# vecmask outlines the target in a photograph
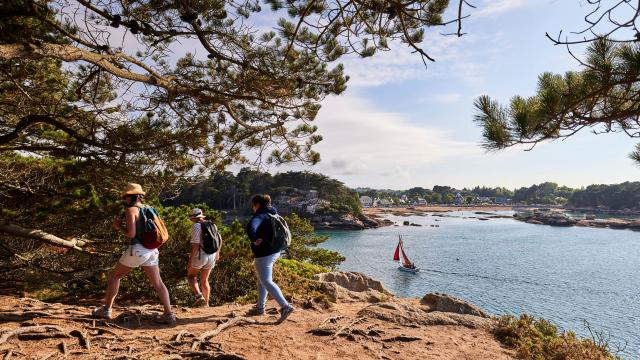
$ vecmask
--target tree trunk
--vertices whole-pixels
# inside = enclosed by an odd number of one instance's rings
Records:
[[[82,246],[86,245],[86,241],[76,239],[66,240],[37,229],[27,229],[11,223],[4,222],[0,222],[0,233],[4,233],[20,237],[36,240],[47,243],[51,245],[71,248],[77,250],[82,250]]]

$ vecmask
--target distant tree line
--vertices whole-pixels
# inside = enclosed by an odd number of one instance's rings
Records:
[[[640,209],[640,182],[624,182],[624,183],[612,185],[590,185],[584,189],[575,191],[569,200],[568,205],[578,207],[585,207],[604,208],[616,210],[627,209]]]
[[[215,173],[203,181],[193,184],[185,183],[178,187],[179,196],[172,196],[172,191],[164,194],[163,204],[174,206],[192,203],[203,203],[213,208],[221,210],[234,210],[241,213],[250,211],[250,199],[252,195],[259,193],[268,193],[274,199],[280,195],[294,195],[312,190],[316,190],[319,199],[325,200],[329,203],[318,210],[319,213],[328,214],[350,214],[357,215],[361,213],[361,207],[357,193],[347,187],[341,182],[321,174],[305,171],[291,171],[273,175],[267,172],[263,172],[244,167],[236,175],[227,171]]]
[[[576,189],[550,182],[546,182],[528,187],[523,187],[513,190],[502,187],[480,187],[457,189],[447,186],[436,185],[431,189],[419,187],[414,187],[407,190],[397,190],[362,188],[355,189],[361,195],[369,196],[373,198],[388,199],[399,205],[404,196],[409,204],[424,198],[429,204],[453,204],[457,192],[463,196],[465,204],[479,203],[484,198],[494,201],[498,198],[511,199],[512,203],[534,205],[565,205],[577,207],[595,207],[611,209],[640,209],[640,182],[627,182],[619,184],[605,185],[591,185],[582,189]]]

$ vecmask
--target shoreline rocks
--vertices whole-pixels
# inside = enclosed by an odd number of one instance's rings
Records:
[[[532,215],[528,215],[515,214],[514,219],[532,224],[541,225],[545,225],[567,227],[573,226],[599,228],[622,229],[628,229],[636,231],[640,231],[640,220],[629,220],[613,218],[609,219],[576,219],[563,214],[561,213],[553,212],[551,213],[535,213]]]
[[[317,216],[310,219],[315,230],[361,230],[393,225],[393,221],[386,219],[379,219],[367,216],[363,214],[356,217],[350,214],[346,214],[339,217],[333,216]]]

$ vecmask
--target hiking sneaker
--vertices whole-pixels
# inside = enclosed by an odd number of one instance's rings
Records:
[[[108,308],[107,308],[103,305],[102,305],[93,309],[91,313],[92,317],[100,318],[110,320],[112,317],[112,309]]]
[[[289,305],[286,307],[281,309],[281,312],[279,322],[282,322],[286,320],[287,318],[295,309],[293,306]]]
[[[263,315],[265,314],[265,310],[264,307],[259,307],[255,306],[246,312],[247,317],[248,316],[258,316]]]
[[[193,307],[199,307],[204,305],[204,300],[205,300],[203,295],[201,294],[199,294],[195,296],[195,301],[194,299]]]
[[[161,315],[156,315],[155,320],[156,322],[169,325],[175,325],[177,320],[175,313],[171,312],[169,313],[165,313]]]

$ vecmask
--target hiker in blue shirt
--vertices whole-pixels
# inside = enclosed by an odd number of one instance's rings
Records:
[[[272,275],[273,265],[280,255],[282,248],[275,248],[272,246],[274,235],[274,231],[270,216],[269,214],[277,214],[276,209],[271,206],[271,199],[269,195],[265,194],[259,194],[253,196],[251,200],[253,215],[246,227],[246,231],[251,243],[251,249],[254,255],[258,287],[258,300],[256,305],[246,314],[251,315],[263,315],[265,312],[265,307],[268,293],[279,303],[281,310],[281,314],[280,321],[284,321],[294,310],[284,297],[279,287],[273,282]]]

